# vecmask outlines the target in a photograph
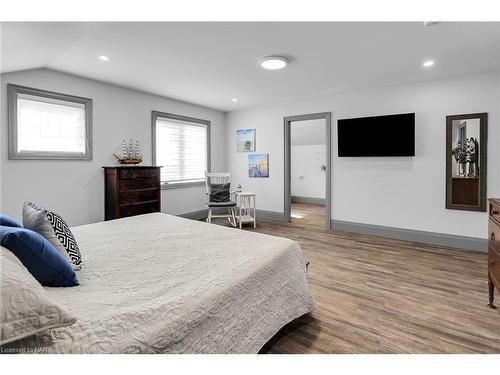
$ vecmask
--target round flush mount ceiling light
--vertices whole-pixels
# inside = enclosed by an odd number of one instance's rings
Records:
[[[277,70],[285,68],[288,64],[289,60],[286,58],[282,56],[269,56],[262,58],[259,62],[260,66],[265,69],[270,70]]]
[[[236,98],[231,99],[232,102],[238,102],[238,99]]]
[[[433,27],[439,24],[440,23],[442,22],[438,21],[425,21],[424,23],[424,27]]]
[[[109,57],[108,57],[104,55],[100,55],[99,58],[100,60],[105,61],[109,61]]]
[[[428,61],[424,61],[422,65],[424,68],[428,68],[433,66],[434,65],[434,61],[432,60],[426,60]]]

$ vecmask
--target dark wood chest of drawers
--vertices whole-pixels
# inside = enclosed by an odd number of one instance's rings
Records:
[[[488,274],[489,296],[489,307],[495,308],[494,303],[494,289],[500,290],[500,199],[489,199],[489,239],[488,262]]]
[[[104,167],[105,178],[104,182],[105,194],[105,220],[109,220],[131,216],[161,211],[160,167],[152,166],[116,166],[114,167]]]

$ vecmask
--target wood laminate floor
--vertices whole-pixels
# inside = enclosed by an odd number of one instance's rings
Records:
[[[487,253],[463,251],[441,247],[343,232],[327,231],[317,226],[297,223],[283,224],[258,221],[257,229],[247,227],[248,230],[289,238],[299,242],[310,264],[308,277],[311,290],[317,305],[314,311],[287,325],[264,346],[260,353],[500,353],[500,309],[494,310],[487,307]],[[497,303],[500,308],[500,296],[496,293]]]
[[[291,203],[291,222],[294,224],[321,227],[325,227],[325,213],[326,207],[323,205],[306,204],[298,203]]]

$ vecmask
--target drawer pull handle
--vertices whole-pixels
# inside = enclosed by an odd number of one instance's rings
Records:
[[[493,232],[492,231],[490,237],[492,241],[495,241],[495,233]]]
[[[493,267],[496,263],[496,261],[491,261],[490,263],[490,267]]]
[[[496,210],[492,210],[491,213],[493,215],[498,215],[499,213],[500,212]]]

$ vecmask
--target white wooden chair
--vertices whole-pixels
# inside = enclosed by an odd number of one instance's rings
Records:
[[[232,226],[236,227],[235,211],[234,210],[236,203],[233,199],[231,201],[232,193],[230,189],[231,176],[231,172],[205,172],[206,190],[208,198],[207,206],[208,208],[208,214],[206,222],[211,224],[212,218],[227,218]],[[212,208],[228,208],[228,213],[224,214],[213,214]],[[220,185],[228,185],[223,187]],[[217,196],[219,192],[220,197]],[[227,189],[227,195],[225,194]]]

